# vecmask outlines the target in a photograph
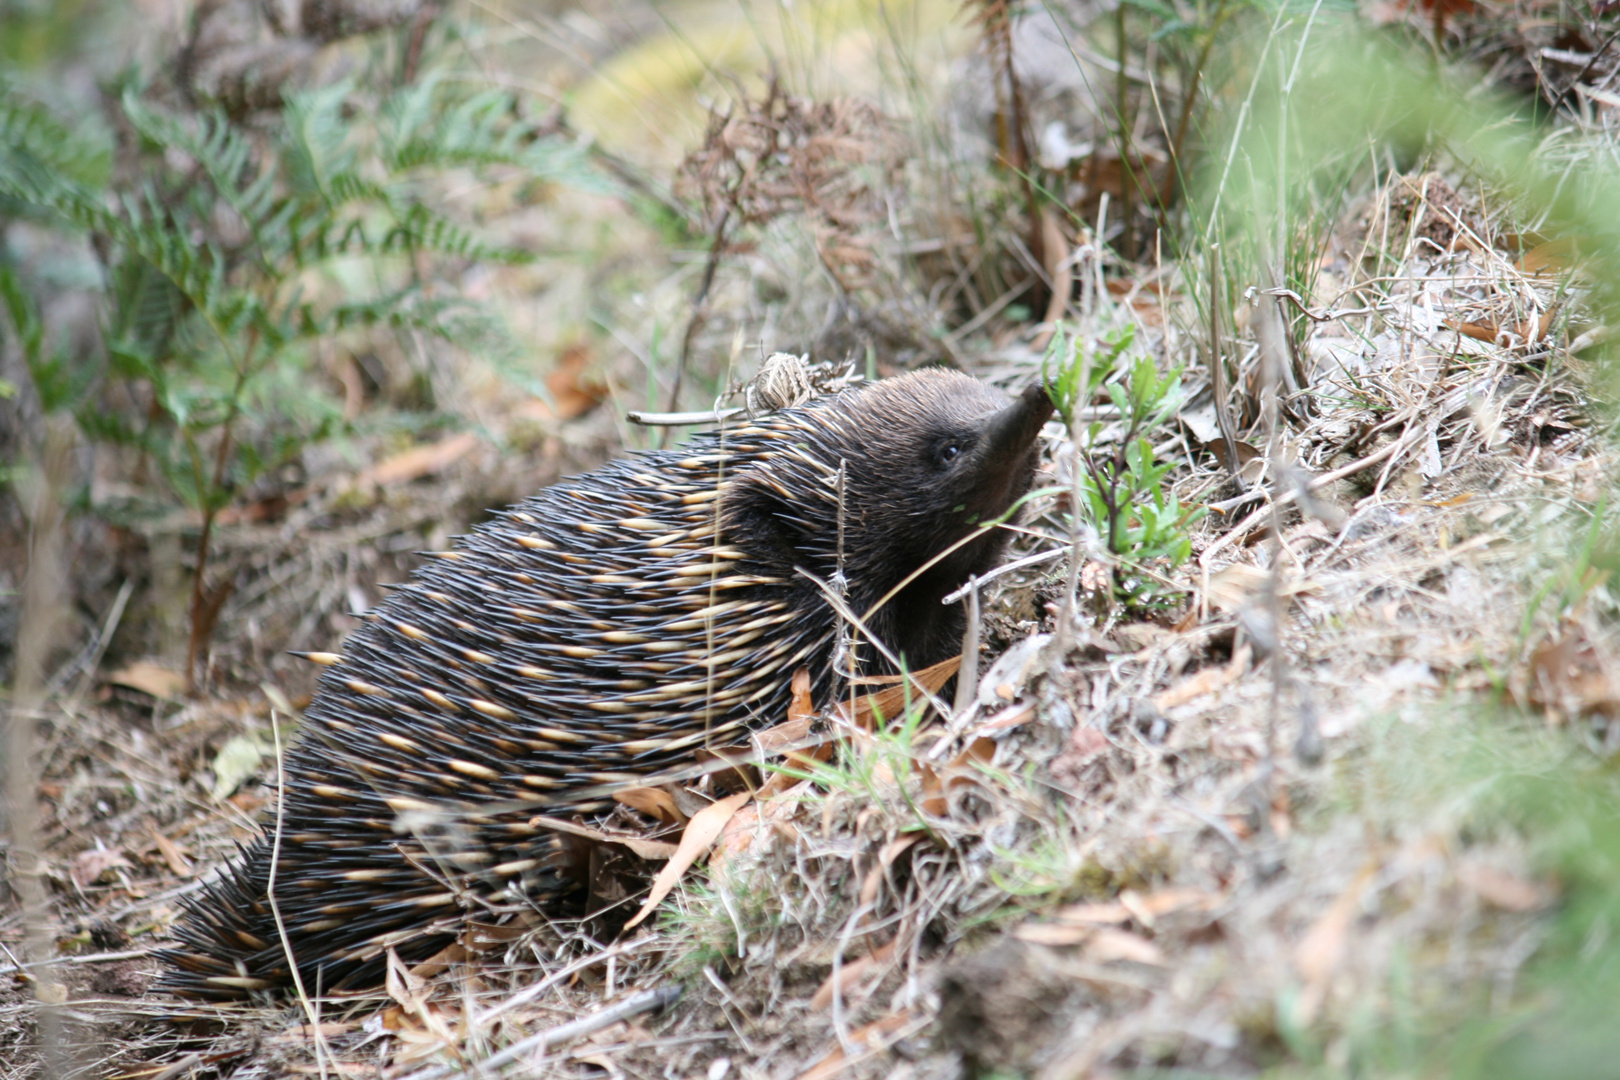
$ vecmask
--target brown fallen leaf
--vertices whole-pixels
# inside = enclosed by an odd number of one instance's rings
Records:
[[[478,442],[477,436],[471,433],[460,433],[427,445],[414,447],[387,459],[362,471],[356,479],[357,486],[375,485],[382,487],[403,483],[440,472],[475,448]]]
[[[216,526],[227,526],[245,523],[254,524],[278,520],[284,517],[288,509],[302,504],[310,497],[311,489],[306,487],[279,493],[239,506],[226,506],[215,516]]]
[[[1127,888],[1120,893],[1119,902],[1137,922],[1148,929],[1153,929],[1157,918],[1183,909],[1194,908],[1207,912],[1219,904],[1221,898],[1217,895],[1193,889],[1167,889],[1145,894]]]
[[[687,819],[670,793],[660,788],[636,787],[616,792],[613,796],[614,800],[667,824],[682,825]]]
[[[137,690],[152,697],[165,700],[177,697],[184,691],[186,681],[184,675],[159,665],[143,661],[129,665],[106,676],[106,682]]]
[[[1166,962],[1163,950],[1147,939],[1129,931],[1107,928],[1102,928],[1095,931],[1086,944],[1085,951],[1087,958],[1099,963],[1126,961],[1147,965],[1160,966]]]
[[[150,834],[155,845],[171,871],[179,877],[190,878],[195,871],[187,856],[184,848],[171,839],[154,829]]]
[[[422,1019],[424,1006],[431,992],[426,978],[412,973],[400,959],[394,949],[387,950],[387,962],[385,980],[386,994],[399,1005],[406,1015]]]
[[[1443,320],[1446,326],[1468,337],[1494,344],[1503,334],[1512,334],[1522,339],[1528,344],[1533,344],[1545,336],[1554,318],[1554,311],[1549,309],[1514,323],[1487,321],[1475,321],[1461,322],[1451,319]]]
[[[1013,937],[1029,943],[1057,947],[1072,946],[1082,944],[1096,932],[1095,927],[1060,924],[1062,923],[1025,923],[1013,929]]]
[[[869,870],[864,879],[859,894],[859,903],[863,906],[871,905],[875,901],[886,872],[897,857],[921,839],[922,834],[915,833],[889,842],[880,850],[877,863]]]
[[[1129,911],[1120,903],[1087,903],[1070,905],[1057,909],[1053,914],[1054,918],[1066,924],[1093,925],[1101,925],[1127,922],[1131,916]]]
[[[759,804],[755,803],[738,810],[725,825],[715,843],[710,859],[713,866],[747,850],[758,833],[762,818]]]
[[[891,941],[862,957],[841,965],[828,975],[811,999],[810,1010],[818,1012],[830,1007],[835,996],[842,996],[875,968],[890,961],[895,953],[895,942]]]
[[[755,803],[740,809],[724,827],[709,857],[709,864],[713,872],[724,873],[733,858],[753,850],[759,850],[774,837],[796,843],[800,832],[792,819],[800,807],[791,800],[770,800],[761,802],[757,796]]]
[[[1022,725],[1036,716],[1036,708],[1034,702],[1019,702],[1007,706],[999,711],[993,716],[972,730],[972,736],[986,735],[992,732],[1005,731]]]
[[[537,815],[529,820],[529,824],[601,843],[624,845],[639,857],[651,861],[661,861],[674,855],[676,846],[667,842],[602,830],[563,819]]]
[[[558,359],[555,368],[546,376],[546,383],[554,401],[557,418],[563,420],[575,418],[594,408],[606,398],[607,387],[602,381],[587,374],[591,359],[591,349],[588,343],[582,342],[568,347]]]
[[[71,866],[71,877],[82,888],[95,884],[105,873],[115,868],[131,866],[129,861],[121,850],[115,848],[87,850],[74,857]]]
[[[1523,253],[1515,265],[1520,272],[1533,276],[1554,276],[1561,275],[1573,267],[1579,256],[1579,250],[1576,237],[1560,237],[1537,244]]]
[[[1553,898],[1548,889],[1503,870],[1473,861],[1465,861],[1456,868],[1457,880],[1491,905],[1507,911],[1526,912],[1538,910],[1549,905]]]
[[[1236,470],[1251,471],[1246,468],[1251,462],[1263,461],[1264,456],[1263,452],[1247,442],[1234,439],[1234,446],[1237,458]],[[1224,439],[1216,438],[1202,444],[1201,449],[1214,455],[1221,466],[1229,471],[1235,471],[1233,466],[1228,460],[1228,453]]]
[[[1341,961],[1347,949],[1349,931],[1360,905],[1362,895],[1376,873],[1376,866],[1368,863],[1317,920],[1295,948],[1293,957],[1296,968],[1307,983],[1299,1005],[1302,1020],[1312,1020],[1324,999],[1329,980]]]
[[[761,754],[770,754],[803,742],[811,736],[816,714],[811,696],[811,681],[808,668],[802,667],[795,671],[792,682],[792,698],[789,705],[787,721],[757,733],[751,739]],[[834,743],[830,740],[817,747],[786,753],[785,762],[794,772],[777,772],[766,778],[758,793],[761,799],[771,798],[799,784],[801,780],[800,774],[811,771],[816,763],[828,760],[834,751]]]
[[[809,1068],[798,1075],[794,1080],[830,1080],[848,1066],[871,1051],[881,1049],[888,1043],[885,1037],[905,1028],[915,1021],[910,1012],[902,1010],[865,1025],[850,1034],[846,1045],[861,1051],[854,1060],[850,1058],[844,1045],[836,1046],[826,1055]]]
[[[672,890],[689,868],[711,848],[735,813],[754,796],[752,792],[744,791],[715,802],[693,816],[686,826],[677,849],[655,879],[647,899],[637,913],[623,928],[628,931],[643,922]]]
[[[473,956],[466,947],[458,941],[450,944],[424,960],[411,965],[409,973],[413,980],[428,980],[449,969],[452,965],[466,962]]]
[[[1582,628],[1571,625],[1559,637],[1546,639],[1532,652],[1530,662],[1530,683],[1522,697],[1529,704],[1568,716],[1577,716],[1589,713],[1612,714],[1620,710],[1620,687],[1616,686],[1613,661],[1598,648]]]
[[[920,767],[922,798],[918,805],[927,813],[942,816],[947,812],[950,792],[965,786],[979,783],[979,776],[973,764],[987,764],[993,759],[996,748],[995,740],[985,735],[971,740],[966,747],[941,769],[936,770],[925,762]]]
[[[809,669],[801,666],[794,673],[791,685],[791,697],[787,715],[789,725],[800,723],[807,725],[814,719],[815,711],[811,692],[812,684]]]
[[[846,701],[838,703],[837,710],[853,725],[867,731],[872,731],[879,719],[887,722],[898,718],[904,710],[907,700],[914,702],[923,695],[936,693],[958,670],[962,658],[958,655],[905,677],[895,676],[881,679],[885,682],[893,681],[895,685],[857,698],[853,703]]]
[[[1200,669],[1197,673],[1153,697],[1152,704],[1161,712],[1223,688],[1231,681],[1226,667],[1211,666]]]

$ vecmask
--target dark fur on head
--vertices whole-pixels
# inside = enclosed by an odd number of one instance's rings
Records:
[[[817,465],[807,470],[799,459],[766,462],[741,479],[731,505],[736,535],[752,537],[771,573],[789,576],[800,566],[827,581],[839,567],[836,514],[807,517],[799,507],[806,487],[827,485],[827,470],[845,464],[843,572],[850,585],[849,607],[862,616],[898,584],[937,555],[956,547],[872,615],[866,628],[914,671],[956,654],[964,630],[962,605],[942,607],[940,599],[998,563],[1010,533],[979,527],[1000,517],[1028,491],[1038,455],[1037,434],[1052,410],[1043,390],[1034,386],[1015,404],[983,383],[946,369],[930,369],[870,386],[823,427],[814,450]],[[825,605],[818,591],[806,581],[801,602],[813,609]],[[867,656],[876,669],[892,674],[879,656]]]
[[[1039,387],[1013,401],[962,374],[935,369],[888,380],[692,440],[684,449],[636,455],[544,490],[463,538],[373,612],[329,665],[286,762],[287,787],[275,895],[298,968],[310,993],[378,982],[391,948],[406,962],[423,959],[454,939],[467,898],[553,900],[577,887],[569,847],[533,817],[601,813],[604,785],[644,782],[688,763],[703,745],[729,745],[785,717],[795,670],[808,668],[818,706],[842,690],[831,664],[840,626],[823,593],[801,570],[827,581],[842,568],[850,610],[862,615],[928,560],[966,539],[870,616],[867,628],[914,670],[948,658],[958,650],[964,613],[939,599],[1000,558],[1006,531],[978,528],[1010,508],[1031,484],[1038,431],[1053,409]],[[263,838],[187,905],[163,988],[190,996],[225,999],[287,984],[291,970],[268,899],[271,842]],[[889,670],[882,658],[868,654],[866,672]]]

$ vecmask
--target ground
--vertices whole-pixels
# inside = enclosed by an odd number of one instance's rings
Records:
[[[1614,956],[1606,925],[1616,677],[1606,518],[1613,462],[1604,409],[1602,266],[1530,227],[1536,208],[1446,153],[1358,172],[1289,257],[1310,262],[1309,295],[1266,293],[1265,269],[1213,274],[1198,257],[1168,266],[1119,231],[1099,256],[1097,216],[1049,221],[1042,258],[1010,285],[963,262],[961,204],[908,206],[901,254],[885,246],[884,182],[918,188],[921,157],[864,105],[818,108],[762,81],[728,124],[705,128],[695,102],[596,117],[611,151],[653,175],[694,149],[676,191],[757,226],[699,290],[709,247],[638,277],[637,253],[660,243],[658,220],[623,194],[564,193],[534,206],[497,192],[480,209],[593,258],[491,270],[484,287],[547,358],[543,391],[517,393],[499,366],[452,354],[428,367],[439,409],[462,422],[421,432],[379,429],[307,449],[277,481],[236,498],[214,533],[213,574],[229,582],[198,687],[185,692],[186,582],[200,519],[70,512],[61,531],[72,647],[54,654],[35,710],[44,916],[30,918],[15,839],[0,915],[0,1077],[356,1076],[947,1077],[1614,1075],[1612,1050],[1576,1005]],[[705,787],[661,793],[697,864],[656,888],[663,906],[634,929],[509,917],[471,922],[461,945],[368,995],[205,1008],[149,992],[181,901],[258,831],[276,800],[275,748],[291,738],[315,677],[291,651],[326,651],[419,562],[494,507],[657,437],[625,424],[622,405],[664,407],[673,351],[718,358],[692,376],[718,392],[742,349],[806,351],[882,374],[944,360],[1014,390],[1068,357],[1104,356],[1130,332],[1126,352],[1180,377],[1142,452],[1170,468],[1141,498],[1176,504],[1160,550],[1124,562],[1076,505],[1077,471],[1126,442],[1130,414],[1104,392],[1085,395],[1076,425],[1048,424],[1039,478],[1006,571],[982,587],[978,656],[942,712],[871,729],[833,719],[834,755],[723,801]],[[645,11],[511,24],[588,68],[576,90],[580,124],[619,90],[660,97],[624,79],[671,46]],[[360,415],[380,407],[400,358],[351,349],[320,369]],[[671,851],[619,846],[599,880],[634,908]],[[792,160],[792,190],[757,181],[748,153],[784,132],[817,151]],[[998,73],[949,40],[917,79],[977,86]],[[135,488],[134,462],[104,449],[86,469],[95,506]],[[1585,135],[1614,146],[1602,50],[1592,49]],[[1031,108],[1075,109],[1074,86],[1026,59]],[[596,289],[616,290],[608,334],[560,315]],[[9,588],[24,596],[22,515],[0,537]],[[42,977],[16,963],[44,937],[65,956]],[[689,36],[718,57],[731,47],[700,8]],[[853,18],[834,54],[858,68],[867,26]],[[21,605],[3,618],[18,655],[31,630]],[[1009,198],[1006,252],[1032,235]],[[634,125],[652,122],[664,140],[636,159]],[[1023,26],[1012,46],[1040,58],[1043,36]],[[1051,320],[1006,311],[1054,295]],[[964,29],[922,4],[917,24]],[[1210,370],[1210,308],[1223,367]],[[603,828],[649,827],[627,811]]]

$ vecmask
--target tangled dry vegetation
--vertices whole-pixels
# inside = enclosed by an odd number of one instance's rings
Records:
[[[258,761],[272,706],[297,709],[295,688],[184,704],[150,665],[63,681],[46,756],[47,831],[63,932],[79,952],[60,970],[69,1038],[84,1074],[152,1075],[153,1054],[191,1074],[447,1077],[471,1060],[516,1063],[533,1075],[947,1076],[960,1060],[979,1071],[1073,1078],[1169,1064],[1224,1073],[1260,1069],[1303,1031],[1330,1047],[1356,1008],[1392,1009],[1384,984],[1397,954],[1413,957],[1412,998],[1508,994],[1552,892],[1511,843],[1464,844],[1446,825],[1376,801],[1396,786],[1386,730],[1490,695],[1498,684],[1556,724],[1583,725],[1612,701],[1603,631],[1575,601],[1526,611],[1526,584],[1542,537],[1578,535],[1606,494],[1606,445],[1587,431],[1569,263],[1552,250],[1502,251],[1490,215],[1433,173],[1399,178],[1366,203],[1333,243],[1300,357],[1304,419],[1283,437],[1294,499],[1265,504],[1262,454],[1248,461],[1243,495],[1210,452],[1213,401],[1194,384],[1171,439],[1176,491],[1215,510],[1194,530],[1194,558],[1176,576],[1189,601],[1173,618],[1141,619],[1106,603],[1066,647],[1055,637],[1060,577],[1038,565],[1001,577],[986,597],[987,634],[1003,652],[951,716],[875,734],[850,729],[838,757],[740,807],[735,797],[685,827],[719,832],[707,874],[687,877],[660,918],[615,940],[593,938],[593,927],[471,926],[463,953],[395,974],[385,996],[211,1011],[140,998],[177,899],[248,834],[275,785]],[[333,529],[330,506],[370,478],[335,477],[279,525],[234,533],[245,557],[261,558],[296,533],[305,543],[263,571],[286,582],[282,617],[343,603],[421,511],[484,493],[497,459],[465,445],[375,468],[434,477],[424,497]],[[1128,319],[1161,356],[1191,350],[1172,291],[1102,292],[1086,318],[1100,326]],[[1030,550],[1068,542],[1053,494],[1028,524]],[[14,1047],[32,1024],[25,984],[13,981],[0,1015]],[[615,1007],[679,986],[685,995],[662,1015],[620,1016]],[[1259,356],[1237,335],[1229,343],[1246,375]],[[695,811],[686,796],[670,803],[672,821]],[[245,775],[229,772],[247,741]]]
[[[51,929],[67,956],[43,983],[8,960],[0,973],[0,1076],[449,1078],[453,1076],[832,1077],[1326,1075],[1435,1067],[1423,1040],[1485,1016],[1522,1015],[1527,966],[1551,937],[1566,882],[1546,870],[1527,831],[1481,824],[1479,757],[1558,777],[1566,752],[1604,761],[1620,748],[1620,683],[1599,530],[1611,493],[1612,443],[1594,428],[1592,352],[1604,330],[1587,322],[1580,253],[1534,234],[1468,174],[1446,167],[1387,176],[1337,218],[1314,262],[1311,296],[1234,288],[1211,347],[1205,267],[1119,260],[1087,229],[1037,215],[1046,249],[1016,252],[1021,291],[974,295],[995,279],[946,213],[939,241],[888,246],[889,192],[908,166],[885,119],[867,107],[811,104],[772,84],[763,97],[716,121],[685,168],[707,251],[648,294],[684,330],[675,371],[647,395],[673,402],[699,355],[739,355],[742,336],[874,367],[948,359],[1013,388],[1039,376],[1052,327],[1018,328],[995,318],[1023,290],[1042,291],[1088,349],[1130,330],[1137,351],[1183,373],[1180,407],[1150,439],[1179,504],[1208,511],[1187,525],[1191,559],[1135,569],[1160,582],[1156,608],[1120,603],[1114,556],[1094,531],[1070,529],[1075,433],[1048,425],[1040,496],[1028,510],[1009,569],[980,588],[983,651],[944,710],[906,709],[903,689],[882,698],[888,725],[794,711],[771,736],[798,745],[811,730],[838,745],[681,787],[632,793],[615,820],[582,824],[603,852],[593,889],[612,917],[564,924],[517,911],[471,919],[460,944],[370,994],[209,1009],[146,994],[182,897],[247,839],[277,794],[274,755],[314,684],[282,651],[323,647],[410,570],[414,548],[441,546],[483,510],[603,457],[624,437],[601,404],[623,372],[596,381],[585,345],[563,353],[545,404],[467,390],[485,430],[517,457],[469,433],[423,442],[357,471],[335,455],[306,457],[299,483],[224,514],[213,557],[221,576],[248,583],[223,602],[208,697],[185,699],[183,678],[156,657],[103,665],[130,592],[110,589],[95,630],[45,687],[42,804]],[[1297,324],[1273,400],[1265,324],[1272,318]],[[13,952],[26,930],[21,904],[5,896],[0,947]],[[1120,416],[1097,407],[1095,446],[1122,438]],[[44,1002],[59,1050],[42,1064],[36,1050]],[[938,311],[975,311],[954,333],[937,334]]]

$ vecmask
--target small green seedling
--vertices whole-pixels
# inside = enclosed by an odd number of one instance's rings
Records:
[[[1132,606],[1163,606],[1175,593],[1152,568],[1174,569],[1191,555],[1189,527],[1204,515],[1202,507],[1184,507],[1163,482],[1174,463],[1158,460],[1149,437],[1166,423],[1182,400],[1179,368],[1161,376],[1149,355],[1131,352],[1135,331],[1129,326],[1108,335],[1091,350],[1081,338],[1059,326],[1043,360],[1043,379],[1073,438],[1080,512],[1084,512],[1117,562],[1114,572],[1116,598]],[[1085,410],[1104,397],[1118,414],[1117,418],[1085,420]]]

